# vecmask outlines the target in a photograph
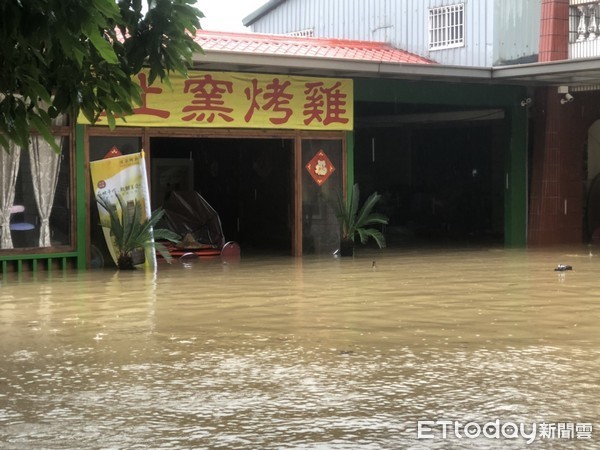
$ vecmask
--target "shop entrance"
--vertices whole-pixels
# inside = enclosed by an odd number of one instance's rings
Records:
[[[292,250],[292,233],[294,221],[293,192],[294,181],[293,158],[294,140],[281,138],[241,138],[151,137],[150,142],[151,196],[153,210],[161,206],[172,190],[195,190],[219,213],[225,240],[239,242],[244,254],[270,252],[290,254]]]
[[[376,190],[383,196],[379,209],[391,219],[385,233],[390,246],[407,244],[482,245],[494,245],[503,243],[504,225],[504,159],[506,144],[503,121],[481,121],[476,124],[455,122],[432,124],[417,124],[409,126],[358,130],[355,157],[355,177],[365,195]]]

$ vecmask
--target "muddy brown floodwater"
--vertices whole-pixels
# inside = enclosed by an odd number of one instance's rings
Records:
[[[218,258],[160,267],[157,273],[102,271],[9,275],[0,284],[0,449],[422,449],[600,448],[600,255],[590,254],[587,248],[568,250],[458,249],[360,251],[354,259],[271,257],[245,257],[238,263],[222,263]],[[574,266],[572,271],[554,272],[560,263]]]

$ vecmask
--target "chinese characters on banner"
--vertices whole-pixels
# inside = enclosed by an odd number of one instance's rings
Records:
[[[295,76],[240,73],[190,71],[188,80],[174,73],[170,78],[172,88],[157,82],[149,87],[147,81],[147,71],[137,75],[142,92],[142,102],[126,120],[117,122],[117,126],[239,128],[298,129],[313,130],[353,130],[353,81],[349,79],[299,77]],[[108,122],[101,117],[97,124],[102,125]],[[84,117],[80,116],[79,123],[88,123]]]

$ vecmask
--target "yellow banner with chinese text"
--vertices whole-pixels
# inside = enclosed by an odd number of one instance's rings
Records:
[[[95,196],[103,199],[106,203],[115,207],[120,217],[124,214],[133,217],[136,202],[140,203],[141,211],[140,221],[146,220],[150,213],[150,201],[145,162],[143,152],[132,154],[112,157],[90,162],[90,172]],[[111,227],[110,213],[98,204],[100,223],[108,249],[115,263],[118,262],[117,247]],[[145,252],[145,262],[151,267],[156,266],[156,257],[153,248]],[[127,208],[126,212],[119,209],[120,203],[116,196],[120,196]]]
[[[126,121],[118,120],[116,126],[167,127],[246,128],[320,130],[353,130],[353,79],[306,77],[244,73],[190,71],[187,80],[176,73],[170,76],[171,87],[156,82],[150,87],[147,82],[148,74],[144,71],[137,75],[142,92],[142,104],[135,108],[133,115],[127,116]],[[107,125],[107,120],[101,116],[96,125]],[[90,123],[80,115],[78,123]]]

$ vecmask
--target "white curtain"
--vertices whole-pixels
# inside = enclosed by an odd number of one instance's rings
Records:
[[[33,184],[38,213],[41,220],[39,243],[39,247],[51,247],[51,241],[49,220],[54,200],[57,185],[61,159],[61,154],[55,152],[47,141],[42,136],[33,136],[31,142],[32,144],[29,151],[32,180]],[[53,125],[63,125],[67,117],[61,117],[53,121]],[[62,137],[55,138],[57,145],[62,146]]]
[[[19,166],[21,148],[15,145],[11,144],[8,152],[0,147],[0,235],[0,248],[5,249],[13,249],[13,244],[10,229],[10,217],[15,195],[15,189]]]

